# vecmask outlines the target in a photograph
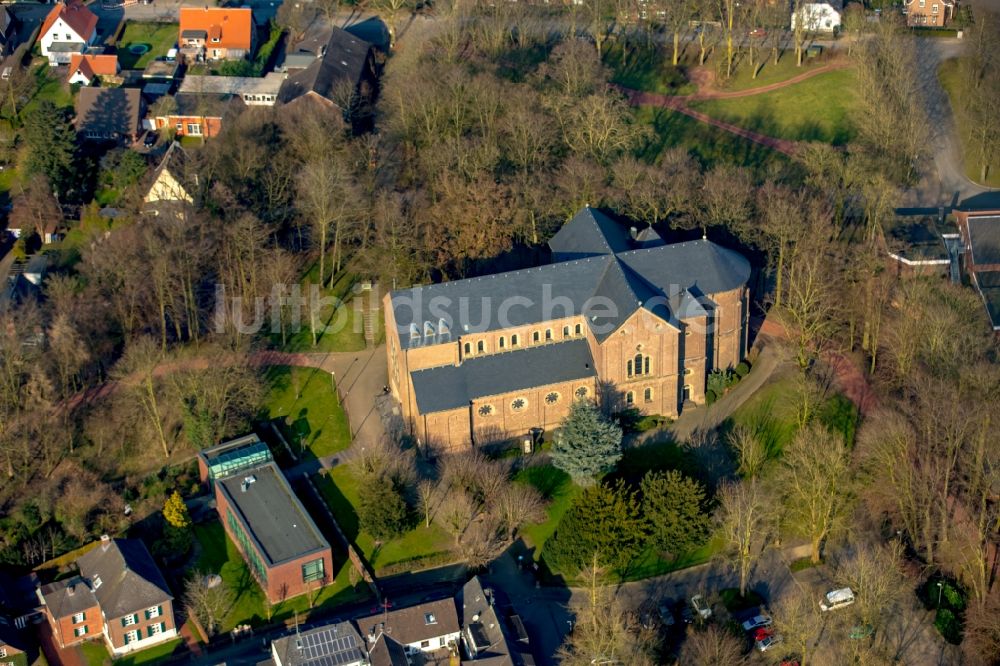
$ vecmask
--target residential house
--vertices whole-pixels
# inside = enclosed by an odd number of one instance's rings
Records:
[[[842,0],[822,0],[822,1],[802,3],[797,10],[793,11],[791,17],[791,27],[794,31],[801,20],[809,32],[835,32],[841,25],[842,14],[844,10]]]
[[[20,635],[11,626],[0,624],[0,666],[28,666],[28,658],[26,652],[26,644]]]
[[[181,54],[191,60],[235,60],[247,58],[252,55],[256,38],[256,31],[250,8],[216,7],[209,8],[181,7],[179,17],[179,37],[178,44]]]
[[[955,5],[954,0],[904,0],[903,10],[907,18],[907,25],[913,27],[926,26],[931,27],[944,27],[954,17]]]
[[[315,60],[304,69],[290,73],[280,89],[278,99],[283,105],[306,99],[317,101],[324,105],[349,111],[360,102],[371,101],[376,91],[377,75],[374,46],[339,28],[334,28],[320,58]]]
[[[50,66],[69,65],[72,56],[84,53],[97,39],[97,16],[78,0],[71,0],[67,3],[57,2],[42,24],[39,40],[41,55],[48,58]]]
[[[956,211],[954,214],[960,231],[964,253],[963,267],[971,282],[981,296],[994,331],[1000,331],[1000,210],[984,210],[982,211]]]
[[[74,122],[78,133],[86,140],[135,143],[141,131],[141,119],[146,113],[140,90],[132,88],[103,88],[85,87],[79,91],[75,104],[76,114]]]
[[[37,609],[38,603],[36,591],[39,586],[39,580],[37,574],[33,572],[19,577],[14,577],[0,571],[0,626],[12,626],[16,629],[24,629],[37,617],[42,615]],[[44,262],[44,255],[35,255],[41,257]],[[11,269],[12,273],[17,264]]]
[[[17,41],[18,26],[17,21],[11,11],[6,6],[0,6],[0,58],[11,55],[15,49]]]
[[[428,602],[405,608],[394,609],[355,620],[371,648],[376,644],[382,634],[402,645],[409,654],[432,653],[450,650],[459,643],[461,632],[454,600],[450,598]]]
[[[144,203],[155,211],[161,204],[192,204],[194,200],[192,193],[193,189],[197,184],[198,174],[189,174],[186,166],[187,156],[182,146],[177,142],[172,142],[163,157],[153,174],[152,182],[144,198]]]
[[[410,662],[407,656],[406,649],[398,642],[384,633],[379,633],[374,642],[370,644],[368,654],[369,666],[410,666]]]
[[[480,578],[476,575],[462,587],[455,599],[461,618],[462,631],[461,642],[462,646],[463,664],[481,664],[485,666],[524,666],[534,663],[534,659],[524,645],[512,639],[505,624],[505,618],[501,618],[495,609],[492,591],[484,587]]]
[[[311,592],[333,581],[332,550],[272,459],[269,451],[256,435],[248,435],[199,452],[199,465],[203,477],[214,487],[217,511],[227,533],[244,557],[250,570],[271,603],[278,603],[288,598]]]
[[[87,640],[101,638],[113,655],[122,655],[173,639],[178,634],[173,614],[173,598],[163,577],[143,543],[132,539],[112,539],[105,535],[100,542],[76,561],[79,573],[69,579],[41,586],[38,595],[57,642],[63,647]]]
[[[349,620],[304,631],[297,631],[293,634],[273,640],[271,644],[272,660],[275,666],[368,666],[364,640]]]
[[[274,106],[286,75],[279,73],[271,72],[262,77],[239,77],[187,75],[182,82],[178,90],[180,94],[199,95],[233,96],[238,97],[248,106]]]
[[[276,71],[287,72],[297,71],[306,68],[324,56],[334,29],[324,22],[314,22],[297,42],[288,45],[283,51],[281,62],[276,66]]]
[[[209,138],[217,136],[221,131],[225,120],[234,114],[240,113],[246,107],[239,96],[230,94],[196,94],[179,92],[173,96],[173,105],[166,110],[158,112],[154,120],[157,129],[165,129],[174,131],[176,137],[187,136]]]
[[[562,227],[549,243],[554,262],[539,267],[395,291],[384,296],[389,384],[393,396],[399,401],[406,426],[421,444],[452,450],[528,434],[534,428],[557,428],[575,400],[602,398],[610,407],[676,417],[686,403],[704,403],[708,374],[736,366],[746,356],[751,266],[743,256],[706,239],[669,244],[647,232],[638,243],[623,226],[588,206]]]
[[[106,55],[74,54],[71,58],[69,65],[67,83],[72,84],[81,84],[87,87],[98,80],[106,84],[110,80],[116,80],[120,71],[119,63],[116,55]]]

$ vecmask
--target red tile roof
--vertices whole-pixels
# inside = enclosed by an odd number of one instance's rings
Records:
[[[250,50],[252,38],[252,11],[248,8],[204,8],[182,7],[180,11],[179,32],[182,36],[187,31],[203,31],[208,35],[207,46],[221,48]],[[218,42],[210,41],[218,38]]]
[[[47,16],[39,33],[42,37],[49,31],[58,18],[60,18],[75,32],[82,38],[87,39],[93,34],[98,22],[98,17],[81,3],[77,0],[72,0],[67,4],[57,3]]]
[[[88,80],[92,79],[96,76],[115,76],[118,72],[118,63],[116,55],[88,55],[74,54],[71,58],[68,73],[68,78],[72,78],[75,73],[79,70]]]

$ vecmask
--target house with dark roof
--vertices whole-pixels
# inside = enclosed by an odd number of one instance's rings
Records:
[[[361,666],[367,663],[365,642],[349,620],[294,633],[271,641],[272,660],[275,666]]]
[[[568,413],[573,400],[598,398],[614,410],[635,409],[646,414],[677,416],[684,405],[704,403],[707,378],[713,370],[734,367],[746,356],[750,265],[743,256],[706,239],[669,244],[649,233],[633,236],[627,228],[589,206],[564,225],[549,243],[554,262],[544,266],[391,292],[384,297],[390,391],[399,402],[409,431],[424,445],[450,450],[526,435],[535,428],[555,428]]]
[[[5,6],[0,6],[0,58],[12,54],[15,48],[18,24],[13,14]]]
[[[369,660],[369,666],[410,666],[410,662],[407,656],[406,649],[398,642],[384,633],[380,633],[373,644],[370,645],[368,656]]]
[[[289,74],[282,84],[278,96],[278,101],[283,104],[298,103],[303,100],[313,100],[323,105],[349,112],[358,105],[372,100],[376,90],[377,76],[374,46],[342,29],[334,27],[328,41],[321,51],[322,55],[304,68]]]
[[[73,55],[78,55],[86,52],[90,46],[96,43],[98,17],[79,0],[71,0],[65,3],[61,2],[56,3],[45,19],[39,33],[39,43],[41,55],[48,58],[50,66],[64,65],[69,63]]]
[[[163,577],[143,542],[131,539],[112,539],[105,535],[99,542],[76,561],[79,573],[71,578],[41,586],[38,595],[57,641],[62,647],[88,640],[102,638],[113,655],[121,655],[174,639],[177,633],[172,604],[173,598]]]
[[[954,213],[960,231],[963,247],[963,269],[983,300],[993,331],[1000,331],[1000,210],[992,211],[958,211]]]
[[[356,619],[356,622],[370,649],[375,647],[383,635],[402,646],[408,654],[433,653],[443,654],[459,643],[461,630],[453,598],[447,598],[398,609],[389,609],[384,612]]]
[[[179,142],[174,141],[169,145],[163,157],[151,175],[150,183],[143,200],[143,212],[149,215],[161,215],[166,214],[183,215],[186,208],[192,206],[199,181],[199,177],[188,164],[187,154]]]
[[[524,666],[534,664],[534,660],[526,646],[512,639],[505,624],[506,618],[501,618],[495,609],[492,591],[484,587],[480,578],[476,575],[464,585],[455,598],[462,625],[462,635],[461,640],[463,664],[479,664],[483,666]]]
[[[140,90],[135,88],[104,88],[86,87],[80,89],[75,104],[75,116],[74,121],[77,132],[84,140],[102,142],[135,143],[141,130],[141,119],[146,113]]]
[[[331,548],[275,463],[266,445],[255,435],[248,435],[199,452],[199,466],[202,471],[202,478],[214,488],[217,510],[226,532],[246,560],[248,567],[271,603],[278,603],[288,598],[311,592],[333,582],[334,571]]]

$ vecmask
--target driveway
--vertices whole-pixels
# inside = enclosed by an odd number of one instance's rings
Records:
[[[938,81],[937,70],[942,62],[960,56],[964,48],[963,41],[956,39],[939,39],[918,38],[916,53],[919,96],[924,105],[930,128],[928,151],[933,157],[934,170],[923,174],[920,182],[904,194],[903,206],[952,207],[975,197],[977,207],[989,199],[996,190],[978,185],[967,178],[965,174],[960,141],[949,97]]]

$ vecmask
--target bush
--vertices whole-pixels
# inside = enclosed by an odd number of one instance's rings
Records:
[[[734,370],[734,374],[740,379],[746,376],[750,372],[750,368],[749,364],[745,360],[736,366]]]
[[[361,494],[358,510],[358,515],[361,525],[370,535],[379,540],[391,539],[405,532],[408,526],[410,514],[409,508],[402,495],[388,478],[379,477],[366,484],[366,491]]]
[[[712,405],[717,399],[717,395],[713,390],[709,389],[706,393],[706,405]]]
[[[707,390],[713,392],[717,397],[723,394],[728,384],[728,373],[717,369],[710,373],[707,380]]]
[[[939,608],[936,614],[934,624],[935,627],[946,641],[952,644],[959,644],[962,640],[962,623],[959,617],[952,611],[946,608]]]

